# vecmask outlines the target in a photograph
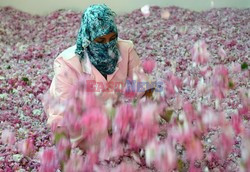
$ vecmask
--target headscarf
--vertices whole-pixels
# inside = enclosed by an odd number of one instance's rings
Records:
[[[120,54],[117,43],[118,39],[118,34],[117,27],[115,23],[115,19],[116,13],[114,12],[108,7],[104,4],[97,4],[89,6],[83,13],[81,20],[81,25],[77,35],[76,48],[75,53],[79,55],[81,60],[85,58],[84,53],[85,49],[88,54],[90,62],[103,74],[106,75],[112,74],[115,71],[118,60]],[[117,35],[116,39],[106,43],[100,43],[94,42],[95,37],[96,38],[110,33],[114,31]]]

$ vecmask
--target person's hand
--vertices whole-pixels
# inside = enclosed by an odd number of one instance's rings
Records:
[[[94,137],[88,138],[81,138],[81,139],[77,145],[77,146],[83,153],[90,149],[91,148],[96,148],[100,147],[100,145],[102,141],[102,140],[107,138],[109,134],[108,127],[107,130],[102,131],[94,135],[92,136]]]
[[[155,89],[156,88],[152,88],[150,89],[145,91],[144,95],[141,97],[145,97],[144,96],[148,99],[152,99],[153,97],[153,93]]]
[[[68,132],[66,128],[64,127],[59,126],[57,127],[56,128],[53,132],[54,136],[54,141],[56,145],[58,143],[60,139],[64,137],[64,138],[69,139],[70,137]]]
[[[85,139],[80,140],[82,141],[76,146],[83,152],[83,154],[89,149],[89,145],[87,143]]]

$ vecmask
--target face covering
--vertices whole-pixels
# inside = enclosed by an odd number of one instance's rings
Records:
[[[99,5],[92,5],[85,10],[82,17],[81,26],[78,33],[76,47],[77,47],[75,53],[79,55],[81,60],[85,58],[84,55],[84,51],[86,51],[89,57],[90,62],[96,67],[98,71],[104,75],[108,75],[113,73],[115,71],[120,54],[117,42],[118,38],[106,43],[100,43],[94,42],[94,39],[100,36],[103,36],[109,33],[113,32],[117,34],[117,27],[114,21],[115,13],[109,8],[104,4]]]
[[[111,74],[115,71],[118,60],[119,55],[119,51],[117,43],[117,38],[107,43],[101,43],[91,42],[87,49],[86,49],[91,62],[102,74],[107,75]]]

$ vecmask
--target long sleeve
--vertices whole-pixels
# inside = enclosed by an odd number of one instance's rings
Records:
[[[63,111],[64,109],[59,107],[64,103],[64,101],[68,99],[70,95],[70,91],[73,86],[73,84],[71,81],[70,76],[71,74],[65,72],[68,71],[60,61],[56,59],[54,63],[54,70],[55,74],[52,80],[52,82],[48,91],[46,94],[50,97],[52,101],[50,101],[47,103],[43,102],[44,110],[48,117],[47,124],[51,127],[58,128],[64,128],[62,121],[63,121]],[[81,135],[72,137],[74,136],[69,135],[73,147],[77,146],[81,140]],[[57,100],[54,102],[52,100]]]
[[[132,45],[129,52],[128,70],[128,78],[133,79],[131,80],[136,80],[137,90],[137,97],[140,98],[145,94],[145,91],[139,91],[138,88],[138,83],[142,83],[142,88],[143,86],[144,90],[148,90],[154,87],[155,86],[151,86],[153,85],[147,84],[150,82],[149,77],[143,70],[141,61],[133,46],[132,40],[131,43]],[[143,84],[144,83],[146,84]]]
[[[66,73],[63,71],[66,71],[63,67],[58,60],[55,60],[54,65],[54,70],[55,74],[52,80],[52,82],[49,89],[47,93],[48,96],[53,100],[56,100],[57,104],[60,104],[64,102],[69,96],[69,92],[71,87],[72,87],[72,83],[65,77]],[[61,121],[63,117],[63,112],[59,107],[58,105],[55,105],[54,106],[53,101],[51,103],[47,104],[43,103],[44,105],[44,109],[48,117],[48,119],[47,123],[50,127],[55,121],[60,127],[61,125]]]
[[[141,62],[139,57],[134,48],[133,47],[129,53],[129,57],[128,68],[128,76],[129,78],[133,78],[134,71],[135,72],[139,72],[137,71],[141,69],[139,69],[141,65]]]

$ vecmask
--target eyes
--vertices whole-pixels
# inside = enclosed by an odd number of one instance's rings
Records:
[[[117,38],[117,34],[114,35],[110,38],[109,39],[104,37],[99,37],[95,39],[95,42],[100,43],[106,43],[111,41]]]

